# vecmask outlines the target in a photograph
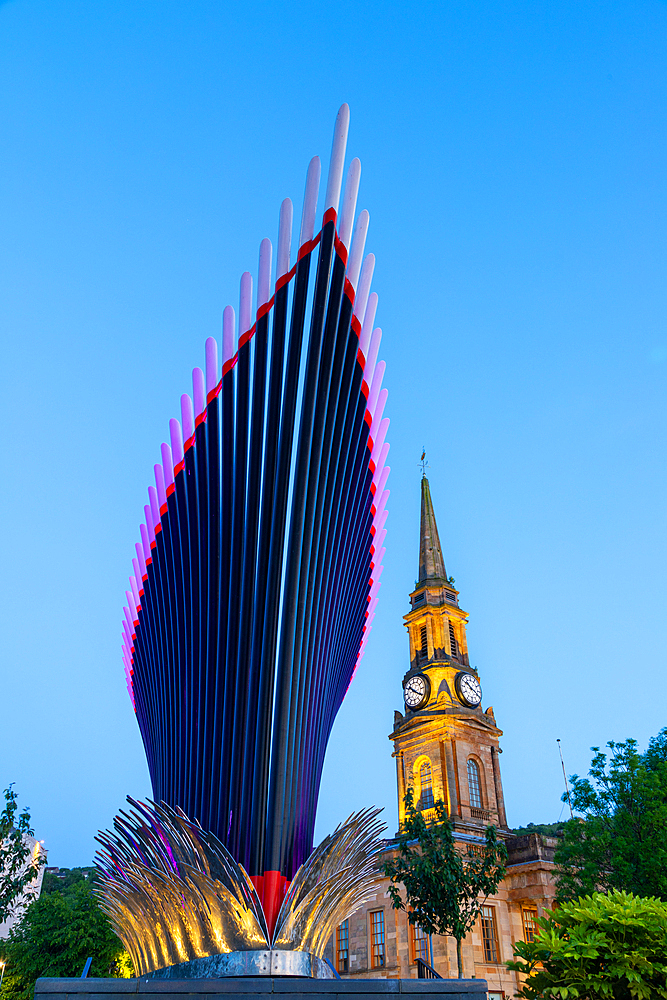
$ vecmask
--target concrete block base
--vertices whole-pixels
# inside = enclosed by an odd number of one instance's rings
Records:
[[[279,994],[282,1000],[368,1000],[375,995],[378,1000],[389,999],[397,995],[406,995],[406,1000],[419,1000],[420,996],[441,997],[445,1000],[487,1000],[487,980],[366,979],[323,980],[283,977],[264,977],[260,976],[202,980],[186,979],[155,980],[144,977],[132,979],[86,979],[42,978],[37,980],[35,988],[35,1000],[130,1000],[130,995],[140,994],[142,1000],[216,1000],[241,995],[248,1000],[267,1000],[266,994]]]

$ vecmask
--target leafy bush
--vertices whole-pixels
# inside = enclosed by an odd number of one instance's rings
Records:
[[[514,947],[515,961],[506,963],[509,968],[529,976],[517,996],[530,1000],[553,998],[560,1000],[656,1000],[667,997],[667,904],[655,898],[643,898],[621,891],[613,891],[606,895],[598,893],[563,904],[552,914],[538,921],[539,929],[532,943],[518,942]]]
[[[2,1000],[32,1000],[35,979],[41,977],[80,977],[87,958],[93,957],[90,975],[97,977],[127,977],[133,974],[130,962],[121,942],[113,932],[107,917],[100,908],[89,881],[81,877],[64,891],[52,891],[30,904],[22,920],[12,931],[8,940],[0,943],[0,955],[7,964],[2,990]]]

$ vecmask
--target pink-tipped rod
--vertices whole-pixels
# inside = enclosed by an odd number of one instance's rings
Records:
[[[373,545],[374,551],[379,551],[383,546],[387,534],[387,530],[383,528],[374,535],[373,541]]]
[[[147,523],[151,537],[151,541],[155,540],[156,533],[156,529],[160,522],[159,499],[156,488],[151,486],[148,489],[150,508],[150,524],[147,518]],[[157,472],[156,477],[157,480]]]
[[[240,290],[239,319],[239,347],[247,340],[252,326],[252,276],[250,272],[246,271],[241,275]]]
[[[374,520],[379,519],[380,515],[384,512],[389,496],[390,492],[389,490],[385,490],[381,496],[379,502],[373,506],[375,506],[375,516]],[[374,497],[377,497],[377,491]]]
[[[376,516],[373,523],[376,529],[376,532],[379,532],[383,530],[387,520],[388,515],[388,511],[384,510],[381,514],[377,515]]]
[[[346,275],[347,279],[356,291],[358,284],[363,258],[370,216],[367,210],[363,210],[360,214],[356,225],[351,247]]]
[[[219,382],[218,349],[217,341],[210,337],[206,339],[205,348],[206,390],[208,400],[210,393],[214,392]]]
[[[171,447],[173,466],[174,473],[184,460],[183,436],[180,422],[176,418],[171,418],[169,422]]]
[[[124,606],[123,610],[127,623],[130,635],[130,642],[134,632],[134,625],[129,608]]]
[[[140,585],[147,573],[147,568],[144,551],[143,540],[142,541],[134,544],[137,557],[137,562],[138,570],[137,581]]]
[[[163,442],[161,445],[161,453],[165,492],[172,486],[174,482],[172,449],[169,445]]]
[[[361,173],[361,164],[359,158],[354,158],[349,165],[340,213],[339,227],[339,240],[347,250],[350,246],[350,241],[353,227]]]
[[[375,263],[375,254],[368,254],[363,262],[355,297],[353,315],[361,325],[367,311],[367,307]]]
[[[385,466],[382,470],[379,477],[377,482],[376,495],[383,493],[386,486],[387,479],[390,472],[390,466]]]
[[[138,616],[137,607],[132,590],[125,592],[132,619],[133,624],[138,620]]]
[[[290,254],[292,233],[293,215],[293,207],[290,198],[285,198],[281,205],[279,219],[279,228],[277,248],[276,267],[276,282],[289,273],[290,267]]]
[[[137,558],[132,559],[132,563],[135,575],[130,577],[130,584],[138,607],[141,603],[140,591],[143,589],[141,585],[140,569]],[[135,582],[133,587],[132,580],[136,581]],[[136,587],[136,593],[134,592]]]
[[[236,351],[235,328],[235,312],[232,306],[226,306],[223,312],[223,375],[227,373],[228,367],[235,355]]]
[[[192,372],[193,394],[193,401],[195,417],[196,418],[203,414],[206,408],[206,399],[205,378],[203,370],[199,367],[195,367]]]
[[[383,470],[386,464],[386,461],[390,447],[390,443],[386,442],[381,448],[379,459],[374,472],[372,482],[377,486],[378,483]]]
[[[377,431],[377,436],[372,438],[373,442],[373,448],[370,460],[373,465],[377,468],[379,455],[385,441],[390,422],[389,418],[384,418],[379,423]]]
[[[132,651],[132,636],[131,623],[127,624],[130,620],[129,609],[124,607],[123,609],[125,617],[122,622],[123,628],[123,634],[128,650]]]
[[[270,239],[266,238],[261,241],[259,255],[257,295],[257,309],[259,313],[263,306],[267,305],[271,297],[271,277],[272,255],[272,245]]]
[[[374,562],[374,566],[378,567],[378,568],[382,566],[385,554],[386,554],[386,548],[382,547],[378,552],[373,561]]]
[[[167,501],[165,485],[164,471],[162,465],[157,464],[154,466],[155,482],[156,480],[157,497],[159,505],[158,514],[156,524],[159,523],[161,511],[164,506],[166,506]]]
[[[317,205],[317,198],[319,189],[321,173],[321,164],[319,156],[315,156],[310,161],[307,173],[299,239],[299,250],[312,241],[314,234],[315,221]]]
[[[184,442],[188,442],[194,434],[194,412],[192,398],[187,394],[181,394],[181,406],[182,436]]]
[[[388,397],[388,390],[382,389],[379,394],[374,414],[372,418],[371,427],[369,434],[371,441],[374,442],[379,431],[379,427],[382,420],[384,410]]]
[[[150,544],[151,539],[150,538],[147,524],[143,523],[140,526],[140,532],[144,558],[144,566],[148,566],[148,560],[152,559]],[[150,508],[147,509],[150,513]]]
[[[378,303],[378,293],[372,292],[369,296],[363,319],[359,348],[365,360],[370,346]]]
[[[378,327],[373,331],[364,367],[364,380],[368,386],[370,386],[375,373],[377,358],[382,337],[382,329]]]
[[[348,104],[343,104],[339,110],[335,123],[324,210],[325,214],[331,209],[338,211],[349,125],[350,112]]]
[[[375,367],[372,380],[370,384],[370,388],[368,398],[367,409],[373,417],[375,416],[378,399],[380,392],[386,366],[385,362],[379,362]]]

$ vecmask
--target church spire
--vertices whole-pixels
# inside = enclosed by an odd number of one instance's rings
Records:
[[[442,553],[428,479],[423,475],[421,482],[421,513],[420,536],[419,571],[418,584],[433,580],[447,581],[445,565]]]

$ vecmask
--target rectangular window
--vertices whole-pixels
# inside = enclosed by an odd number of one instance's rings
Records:
[[[524,907],[522,910],[524,941],[528,943],[532,943],[538,930],[537,923],[538,912],[536,908],[532,907]]]
[[[456,595],[450,592],[445,592],[445,594],[446,600],[450,602],[450,603],[457,604],[457,602]]]
[[[371,968],[377,968],[384,967],[385,963],[385,935],[384,914],[383,910],[370,912],[371,944]]]
[[[421,604],[425,601],[426,597],[426,593],[424,590],[413,598],[413,606]]]
[[[418,958],[428,964],[430,962],[428,937],[420,926],[416,924],[409,923],[411,960],[411,964],[415,964]]]
[[[499,952],[495,916],[495,909],[491,906],[483,906],[480,915],[484,956],[485,962],[497,964],[499,961]]]
[[[339,925],[336,931],[336,968],[339,973],[345,973],[349,971],[349,921],[347,919]]]

